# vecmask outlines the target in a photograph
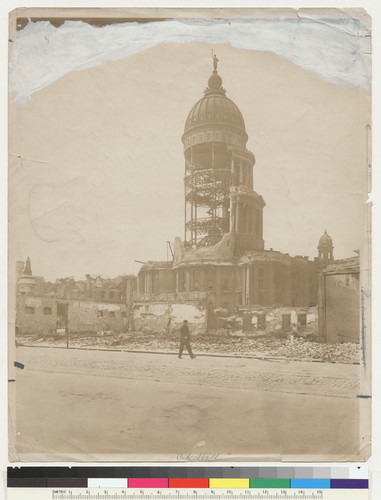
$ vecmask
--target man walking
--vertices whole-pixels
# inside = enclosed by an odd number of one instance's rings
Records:
[[[178,356],[181,360],[184,347],[186,347],[187,350],[191,358],[191,359],[195,358],[191,349],[190,342],[190,334],[188,326],[188,321],[184,319],[182,327],[180,329],[180,345],[179,354]]]

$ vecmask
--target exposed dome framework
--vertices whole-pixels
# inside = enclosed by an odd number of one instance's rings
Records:
[[[182,138],[185,158],[185,230],[184,241],[199,246],[216,244],[231,228],[232,224],[231,209],[231,186],[244,185],[250,192],[253,187],[253,167],[255,163],[254,155],[245,148],[248,139],[242,114],[237,105],[226,96],[226,91],[222,85],[222,79],[217,71],[218,58],[213,55],[213,70],[203,97],[194,104],[187,117]]]

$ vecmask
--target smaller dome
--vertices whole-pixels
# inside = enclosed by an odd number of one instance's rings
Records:
[[[19,280],[18,283],[19,291],[22,293],[28,293],[32,292],[36,284],[35,278],[31,275],[22,275]]]
[[[319,241],[318,248],[322,246],[329,247],[327,246],[332,247],[333,245],[332,239],[328,234],[326,229],[324,233],[320,238]]]

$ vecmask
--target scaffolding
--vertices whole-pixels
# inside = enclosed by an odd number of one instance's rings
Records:
[[[226,146],[221,144],[216,147],[214,143],[200,147],[192,148],[185,164],[185,175],[184,179],[185,195],[185,241],[193,246],[206,246],[215,244],[221,239],[223,234],[229,231],[229,206],[230,166],[230,157],[227,153]]]

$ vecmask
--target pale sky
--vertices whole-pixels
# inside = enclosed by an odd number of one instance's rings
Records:
[[[264,210],[264,247],[314,257],[318,240],[326,227],[333,240],[335,258],[347,257],[363,245],[365,223],[366,177],[366,126],[370,121],[370,94],[365,81],[359,77],[359,62],[354,62],[353,79],[327,78],[327,73],[306,67],[308,47],[294,46],[294,57],[285,58],[274,51],[236,48],[228,44],[187,42],[183,43],[162,43],[127,56],[114,58],[77,71],[61,71],[64,76],[48,79],[36,89],[32,79],[23,88],[18,102],[10,105],[10,254],[13,261],[30,256],[34,274],[44,275],[46,279],[68,276],[83,278],[86,273],[110,276],[138,271],[140,265],[133,262],[166,259],[166,242],[184,234],[184,162],[181,137],[188,112],[202,95],[212,68],[210,50],[214,49],[220,61],[219,70],[227,94],[241,109],[249,138],[247,147],[255,153],[254,189],[263,196],[267,205]],[[336,59],[334,45],[343,52],[354,52],[352,34],[348,43],[339,37],[331,47],[330,65],[319,65],[331,73]],[[277,45],[277,32],[273,30],[272,46]],[[367,62],[363,63],[363,76],[368,74]],[[83,30],[86,51],[90,45]],[[40,70],[41,52],[35,61]],[[81,43],[74,29],[73,41]],[[309,54],[318,57],[312,45]]]

